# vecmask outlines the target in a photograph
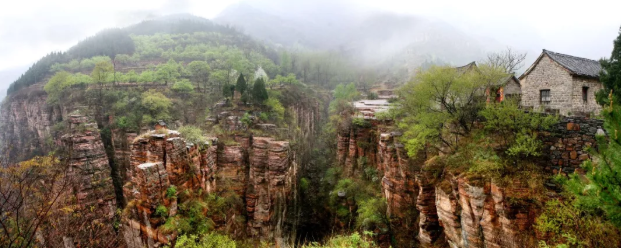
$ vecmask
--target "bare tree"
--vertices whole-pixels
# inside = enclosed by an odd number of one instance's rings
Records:
[[[495,68],[501,68],[505,73],[510,74],[522,68],[524,64],[523,63],[526,57],[527,53],[519,53],[515,51],[512,48],[508,47],[504,51],[495,53],[488,54],[485,63]]]
[[[58,203],[69,188],[68,172],[66,164],[62,164],[55,156],[37,157],[31,160],[23,162],[17,165],[5,166],[0,165],[0,211],[0,247],[30,247],[35,246],[35,240],[39,239],[41,228],[56,215],[59,207]]]

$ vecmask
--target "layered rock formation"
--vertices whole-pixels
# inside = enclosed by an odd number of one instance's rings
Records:
[[[51,137],[51,130],[58,119],[62,120],[62,115],[61,110],[48,106],[46,102],[47,97],[44,91],[33,86],[32,89],[24,90],[18,94],[12,95],[2,106],[0,113],[0,151],[12,162],[22,161],[30,158],[35,155],[40,155],[45,154],[50,151],[50,146],[47,141],[59,137]]]
[[[176,234],[162,232],[162,218],[156,215],[157,207],[165,206],[170,216],[175,216],[178,202],[176,197],[167,196],[168,189],[173,186],[180,191],[187,189],[196,190],[200,189],[207,193],[222,194],[236,194],[244,203],[239,209],[230,209],[229,215],[225,220],[213,219],[218,228],[223,228],[235,237],[249,237],[259,240],[274,242],[282,246],[289,243],[287,232],[291,229],[284,226],[288,208],[287,203],[292,199],[292,191],[296,177],[296,167],[292,157],[288,142],[265,137],[253,137],[237,136],[238,144],[221,144],[213,137],[208,144],[200,144],[196,145],[187,143],[172,130],[167,133],[158,134],[154,132],[137,138],[132,144],[130,182],[125,185],[125,194],[131,202],[126,210],[124,233],[125,239],[130,247],[155,247],[159,243],[164,244],[170,242]],[[239,228],[237,215],[245,217],[245,228]]]
[[[516,182],[511,188],[501,187],[492,182],[486,181],[472,182],[462,177],[453,177],[448,179],[444,187],[439,186],[435,189],[437,212],[449,245],[451,247],[536,247],[536,240],[531,229],[535,219],[537,207],[528,202],[532,195],[525,183]]]
[[[352,126],[347,130],[340,130],[337,137],[338,161],[347,175],[353,176],[362,173],[358,163],[362,157],[376,159],[365,159],[371,166],[375,166],[382,177],[381,185],[388,204],[387,215],[390,219],[394,246],[400,247],[410,247],[414,246],[429,247],[447,246],[455,248],[460,247],[536,247],[536,240],[532,226],[539,210],[538,206],[532,203],[532,196],[542,192],[532,192],[525,182],[515,181],[508,185],[500,185],[489,180],[471,179],[462,174],[452,174],[440,162],[433,159],[428,160],[424,153],[417,154],[415,158],[410,158],[399,140],[400,132],[390,131],[390,123],[382,123],[375,120],[368,120],[372,124],[365,127]],[[574,138],[577,144],[569,145],[573,150],[581,150],[593,139],[593,135],[576,132],[575,125],[572,130],[565,131],[564,125],[574,125],[564,122],[563,131],[574,133],[568,136],[561,136],[559,142],[572,143]],[[559,138],[558,134],[553,133],[545,137]],[[375,142],[369,145],[368,141]]]
[[[65,229],[55,230],[61,233],[65,246],[73,247],[74,243],[78,247],[106,246],[110,245],[115,246],[117,241],[113,224],[116,210],[116,199],[111,176],[111,172],[99,133],[94,123],[90,123],[87,117],[74,115],[69,117],[68,122],[70,126],[69,133],[61,138],[68,157],[68,174],[70,191],[66,193],[63,203],[66,209],[72,209],[69,215],[63,219],[65,225],[75,227],[71,230]]]

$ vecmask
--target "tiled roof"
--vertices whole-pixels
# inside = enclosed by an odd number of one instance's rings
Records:
[[[460,67],[456,67],[455,69],[456,69],[458,73],[464,73],[474,68],[477,68],[476,61],[475,63],[474,61],[470,63]]]
[[[548,55],[550,58],[570,71],[575,75],[588,77],[599,78],[600,71],[602,70],[600,63],[598,61],[584,58],[577,57],[573,56],[554,52],[544,49],[543,53]]]

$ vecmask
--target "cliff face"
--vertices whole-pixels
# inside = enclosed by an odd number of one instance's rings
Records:
[[[62,120],[62,111],[57,108],[49,107],[46,102],[46,94],[41,90],[33,90],[29,92],[12,96],[2,106],[0,113],[0,149],[10,162],[16,162],[28,159],[35,155],[40,155],[45,154],[50,151],[50,142],[59,137],[51,137],[51,131],[58,119]]]
[[[60,218],[59,223],[63,228],[44,228],[48,235],[46,242],[48,246],[58,246],[62,243],[66,247],[107,247],[119,245],[114,226],[114,221],[116,209],[116,199],[110,169],[100,136],[95,124],[89,122],[88,118],[81,116],[70,116],[68,120],[70,131],[61,138],[62,144],[67,151],[69,190],[63,195],[62,206],[66,215]]]
[[[493,182],[487,181],[472,182],[462,177],[450,177],[445,183],[450,186],[436,188],[436,202],[439,218],[444,228],[447,241],[450,247],[536,247],[536,240],[532,231],[532,226],[536,217],[537,207],[529,202],[531,194],[526,183],[514,182],[511,187],[501,187]]]
[[[348,130],[340,130],[337,138],[338,160],[346,174],[350,176],[361,173],[358,162],[363,157],[376,168],[382,177],[381,184],[388,204],[387,215],[390,221],[394,243],[397,247],[410,247],[416,244],[423,247],[536,247],[536,240],[532,226],[539,210],[537,206],[531,203],[532,193],[525,182],[516,181],[508,185],[504,186],[488,180],[473,180],[461,175],[454,175],[440,167],[436,167],[433,159],[428,160],[423,152],[414,158],[409,157],[397,138],[402,134],[390,130],[390,126],[371,119],[368,127],[353,126]]]
[[[214,219],[217,229],[222,229],[237,237],[249,237],[254,239],[275,242],[281,246],[288,243],[290,228],[285,225],[286,212],[289,208],[286,204],[291,200],[296,174],[296,165],[292,158],[288,142],[265,137],[238,137],[239,144],[231,145],[221,144],[214,138],[210,139],[210,144],[188,144],[173,131],[166,134],[152,133],[137,139],[132,143],[130,164],[133,171],[129,172],[131,180],[125,186],[125,194],[130,203],[126,211],[124,234],[125,240],[130,247],[154,247],[159,243],[167,243],[175,237],[175,233],[167,233],[162,229],[163,221],[157,213],[158,206],[165,206],[171,218],[177,214],[178,198],[170,196],[169,190],[173,185],[179,193],[184,190],[200,190],[219,195],[234,194],[244,203],[233,210],[229,208],[225,219]],[[242,224],[237,217],[245,217]]]

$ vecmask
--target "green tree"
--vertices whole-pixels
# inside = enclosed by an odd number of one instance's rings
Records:
[[[66,88],[73,84],[74,80],[71,74],[65,71],[59,71],[48,81],[44,87],[44,89],[48,95],[47,102],[51,104],[59,104],[61,98],[64,93]]]
[[[131,70],[124,76],[126,76],[127,82],[133,83],[138,82],[139,77],[137,73],[133,70]]]
[[[143,93],[142,98],[141,104],[147,114],[143,115],[143,123],[152,123],[158,120],[170,120],[169,111],[172,104],[171,100],[164,95],[162,93],[152,89]]]
[[[485,129],[491,138],[495,140],[506,153],[517,158],[521,156],[539,156],[542,142],[537,139],[537,134],[542,130],[548,130],[553,125],[558,122],[558,117],[551,115],[542,115],[538,113],[526,112],[519,108],[519,104],[516,101],[508,100],[498,103],[490,103],[478,114],[485,119],[484,125]]]
[[[225,98],[233,97],[234,95],[234,91],[235,87],[234,85],[230,85],[229,83],[225,83],[222,87],[222,93]]]
[[[97,83],[102,87],[104,83],[108,81],[110,76],[113,71],[113,66],[109,61],[105,61],[103,60],[101,61],[96,63],[94,68],[92,72],[91,71],[91,76],[94,82]]]
[[[603,105],[608,103],[609,99],[606,99],[606,97],[612,89],[614,95],[617,99],[621,99],[621,29],[620,27],[619,34],[614,41],[613,50],[610,57],[611,58],[599,60],[603,69],[600,75],[600,80],[606,88],[601,92],[597,92],[599,103]]]
[[[157,67],[156,74],[156,80],[163,82],[167,85],[170,82],[174,82],[177,78],[181,76],[179,70],[179,65],[172,59],[170,59],[167,63],[158,65]]]
[[[265,83],[263,79],[264,78],[259,77],[255,82],[253,86],[252,96],[253,100],[257,103],[262,103],[269,98],[268,93],[265,87]]]
[[[237,80],[237,82],[235,86],[235,90],[239,92],[239,93],[243,95],[247,88],[247,84],[244,78],[243,74],[244,73],[240,74]]]
[[[586,178],[577,174],[572,175],[567,184],[568,188],[576,198],[574,205],[577,205],[580,209],[596,215],[603,213],[607,220],[611,221],[616,226],[621,228],[621,194],[621,152],[621,119],[621,106],[615,104],[614,109],[604,108],[602,115],[605,117],[605,126],[606,130],[610,136],[609,138],[601,137],[598,138],[599,144],[598,153],[594,154],[596,158],[592,161],[586,161],[583,165]]]
[[[462,137],[467,136],[472,130],[473,125],[477,119],[478,113],[485,105],[485,90],[491,83],[495,83],[507,75],[498,69],[491,68],[482,64],[478,70],[472,70],[468,72],[462,72],[448,66],[433,66],[426,70],[416,74],[414,80],[409,82],[398,91],[400,98],[398,111],[401,117],[398,126],[403,129],[406,148],[412,157],[428,144],[437,150],[447,153],[456,149]]]
[[[147,83],[154,82],[155,78],[153,71],[147,70],[146,70],[142,72],[138,78],[138,82],[145,83]]]
[[[206,86],[207,83],[209,79],[211,69],[207,63],[208,62],[200,61],[193,61],[187,65],[187,67],[193,79],[197,86],[197,88],[200,92],[200,85],[202,84]]]
[[[191,93],[194,91],[194,88],[190,81],[186,80],[188,79],[183,79],[183,80],[175,82],[171,89],[180,93],[186,94]]]

